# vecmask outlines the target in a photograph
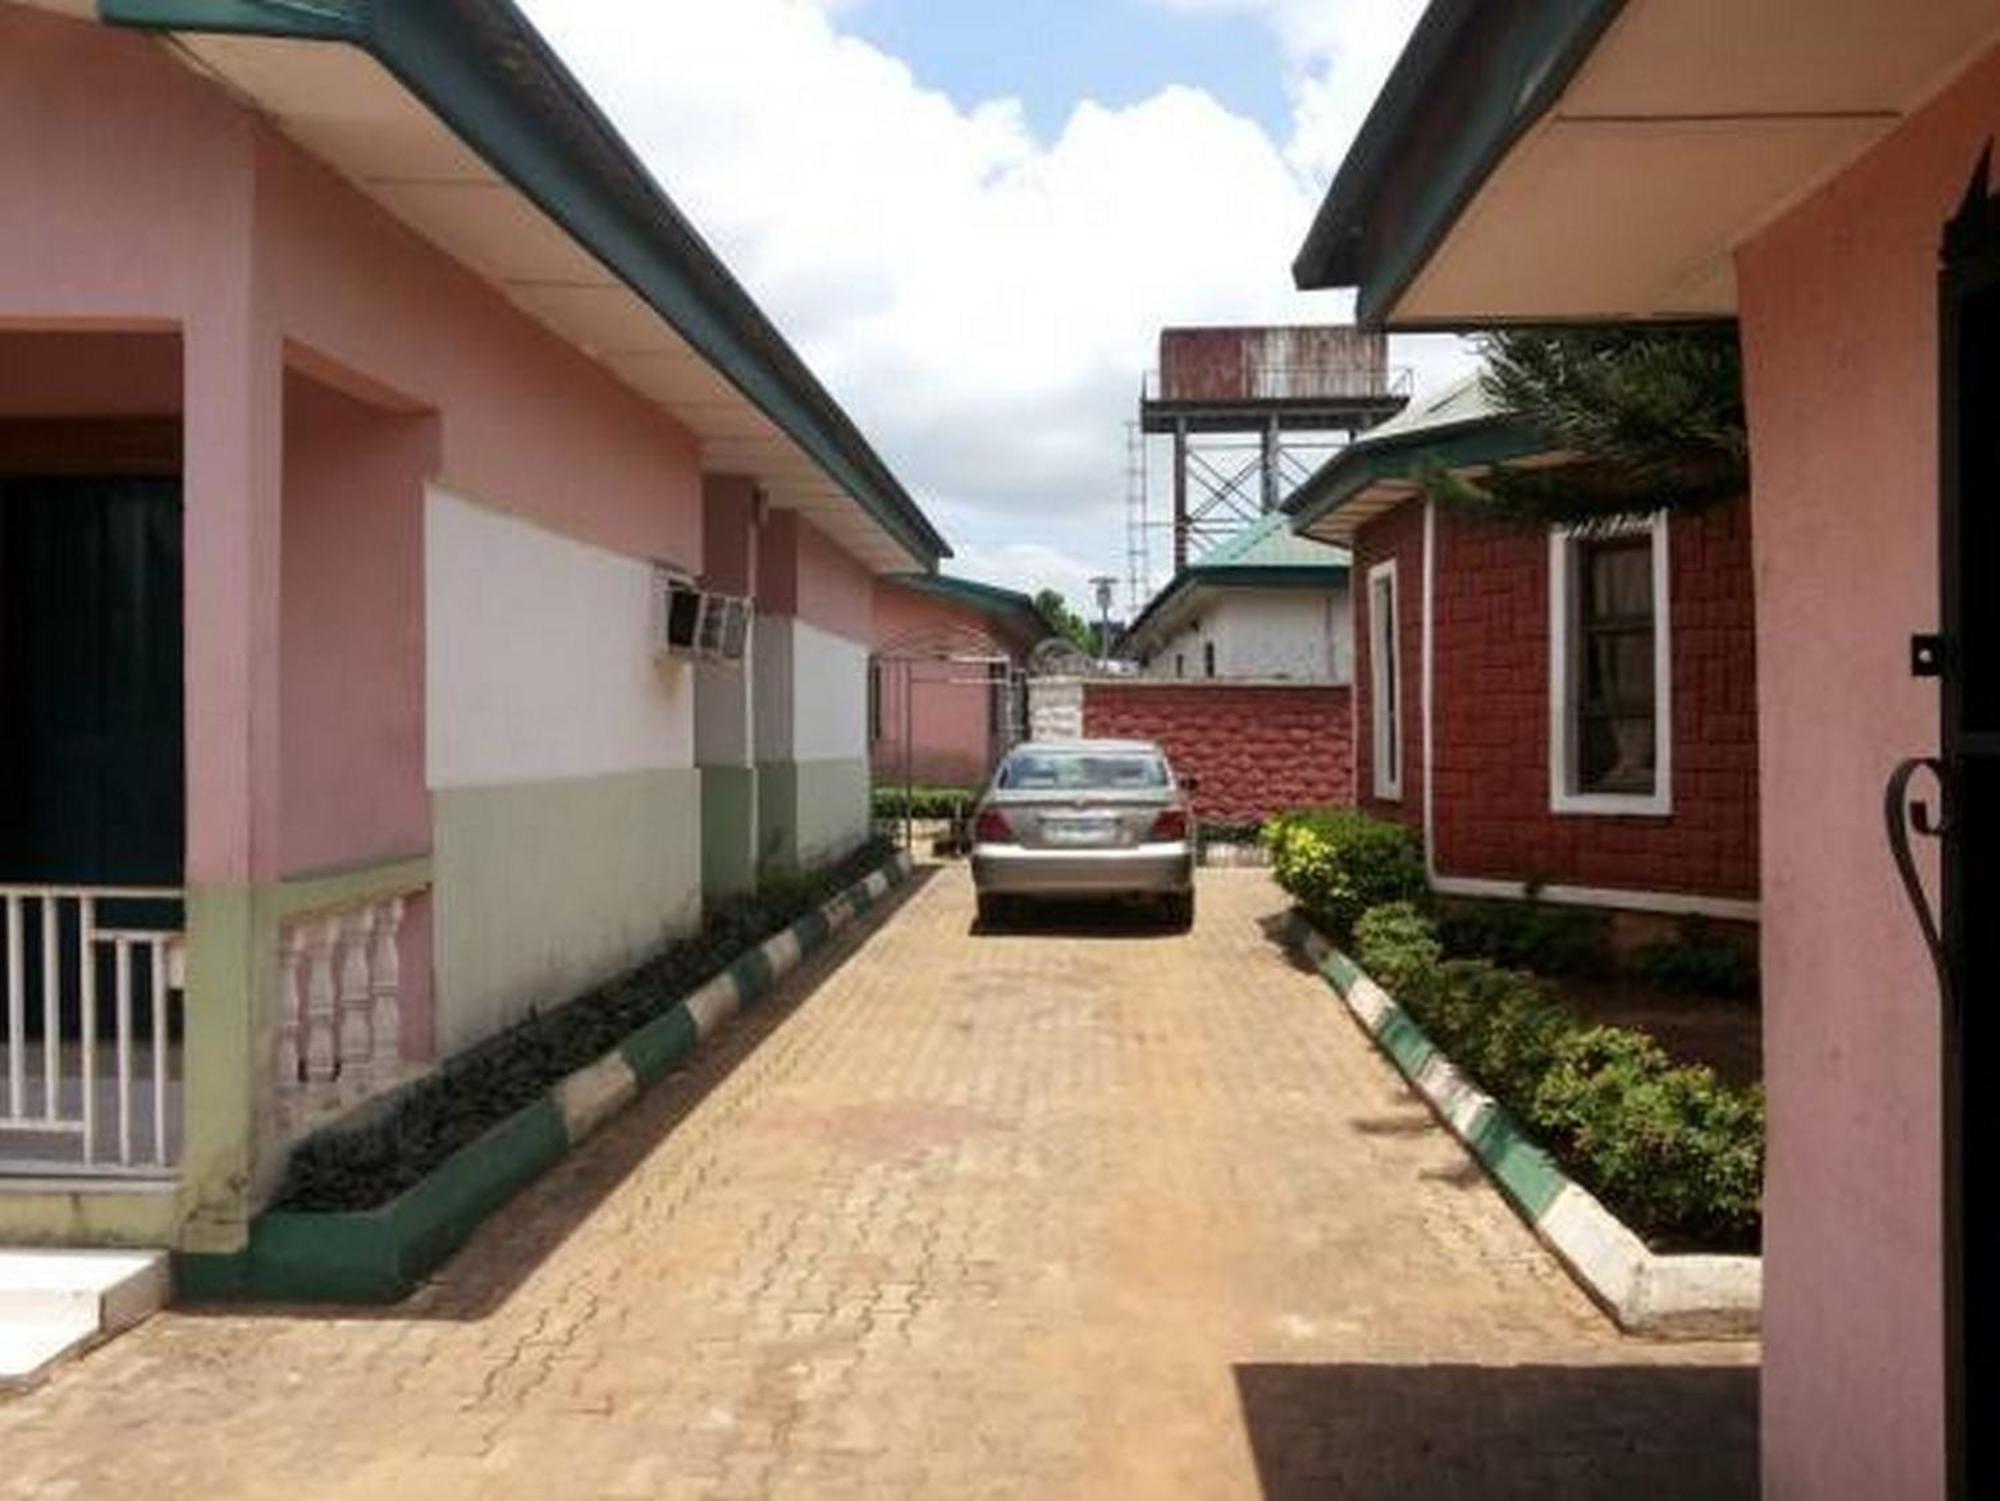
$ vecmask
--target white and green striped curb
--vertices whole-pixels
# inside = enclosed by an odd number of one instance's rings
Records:
[[[813,952],[908,879],[913,865],[908,853],[898,852],[883,866],[741,956],[724,970],[630,1035],[614,1051],[566,1076],[550,1091],[570,1147],[578,1144],[669,1068],[720,1030],[738,1011],[760,999]]]
[[[1753,1256],[1656,1253],[1528,1138],[1501,1105],[1454,1066],[1388,992],[1295,912],[1290,929],[1291,940],[1346,1005],[1357,1022],[1496,1183],[1508,1201],[1590,1295],[1628,1333],[1671,1338],[1750,1337],[1758,1333],[1761,1307],[1761,1258]]]

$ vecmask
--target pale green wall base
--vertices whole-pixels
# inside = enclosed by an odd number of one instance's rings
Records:
[[[842,856],[865,839],[869,828],[869,768],[864,757],[850,759],[765,762],[758,765],[759,847],[764,864],[771,869],[798,869]]]
[[[757,771],[750,766],[703,766],[701,770],[701,863],[703,900],[711,901],[753,890],[756,879],[756,855]]]
[[[550,1008],[644,959],[697,923],[700,911],[702,815],[699,772],[686,768],[537,783],[440,790],[434,793],[435,961],[439,1050],[444,1056],[460,1050],[537,1008]]]

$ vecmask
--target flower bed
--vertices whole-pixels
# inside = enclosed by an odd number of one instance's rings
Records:
[[[672,973],[709,975],[695,990],[651,1004],[648,1018],[616,1038],[606,1051],[551,1079],[548,1070],[578,1054],[608,1016],[597,991],[541,1022],[514,1029],[508,1052],[496,1038],[484,1066],[474,1073],[457,1064],[410,1089],[364,1126],[329,1130],[310,1140],[319,1163],[293,1182],[290,1199],[253,1219],[245,1247],[227,1253],[176,1253],[177,1292],[193,1298],[380,1303],[403,1298],[486,1218],[710,1035],[909,875],[909,861],[875,846],[826,872],[717,912],[704,932],[622,982],[630,1006],[635,985],[649,994]],[[767,929],[718,969],[711,960],[721,944]],[[795,914],[785,926],[772,926],[788,909]],[[799,907],[813,893],[828,899]],[[533,1048],[511,1051],[532,1035]]]
[[[437,1165],[533,1101],[566,1076],[603,1056],[749,950],[882,864],[891,853],[885,841],[872,841],[831,868],[767,883],[758,893],[726,902],[706,913],[700,930],[636,969],[554,1009],[537,1013],[448,1061],[359,1125],[327,1127],[295,1148],[273,1206],[285,1210],[354,1211],[385,1205],[426,1176]]]
[[[1361,966],[1383,985],[1430,1040],[1540,1139],[1564,1168],[1656,1247],[1739,1251],[1755,1248],[1759,1238],[1764,1112],[1761,1088],[1730,1088],[1705,1067],[1675,1063],[1650,1036],[1632,1029],[1591,1025],[1545,991],[1533,975],[1483,959],[1451,958],[1429,911],[1420,843],[1410,830],[1348,811],[1287,815],[1266,829],[1276,877],[1318,929],[1338,945],[1350,945]]]

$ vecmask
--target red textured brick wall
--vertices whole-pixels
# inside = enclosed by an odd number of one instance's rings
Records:
[[[1195,800],[1199,817],[1228,822],[1259,820],[1290,808],[1352,801],[1351,696],[1346,686],[1160,682],[1156,685],[1092,680],[1085,687],[1084,732],[1089,737],[1148,739],[1162,743],[1179,777],[1199,779]]]
[[[1673,714],[1673,813],[1665,818],[1556,814],[1549,808],[1549,545],[1547,534],[1485,525],[1440,513],[1437,524],[1433,837],[1442,874],[1746,898],[1757,895],[1755,663],[1749,513],[1745,503],[1671,522],[1669,538]]]
[[[1359,530],[1353,552],[1353,591],[1355,684],[1353,741],[1356,753],[1356,803],[1367,812],[1421,828],[1424,784],[1421,689],[1422,645],[1423,505],[1405,502]],[[1402,795],[1395,801],[1374,797],[1372,706],[1373,653],[1368,576],[1373,566],[1392,560],[1396,561],[1402,716]]]

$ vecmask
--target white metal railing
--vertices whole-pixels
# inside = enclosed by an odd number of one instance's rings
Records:
[[[4,985],[4,1030],[0,1030],[0,1176],[167,1171],[179,1161],[183,1092],[176,1034],[184,988],[184,941],[177,914],[172,924],[149,921],[139,908],[181,903],[179,889],[0,884],[0,985]],[[101,1036],[100,1007],[109,998],[110,1036]]]
[[[295,916],[281,925],[276,1023],[275,1079],[283,1124],[292,1129],[330,1108],[352,1104],[395,1083],[402,1075],[400,934],[409,892],[366,898],[340,907]]]

